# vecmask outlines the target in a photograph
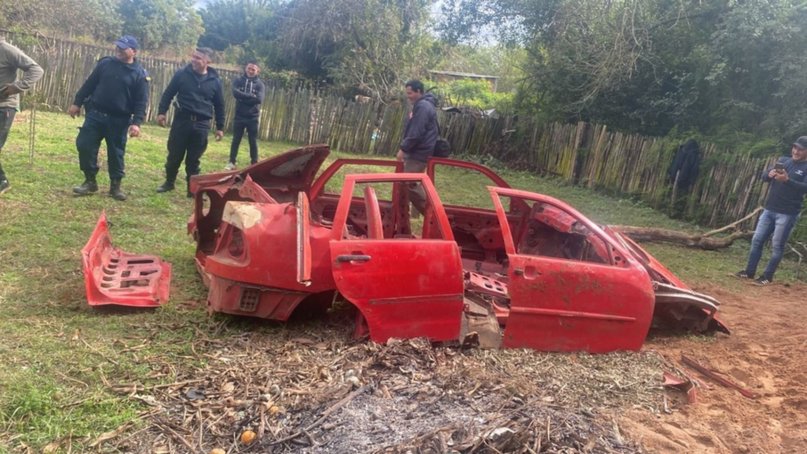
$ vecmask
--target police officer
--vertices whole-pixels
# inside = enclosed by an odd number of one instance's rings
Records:
[[[207,48],[197,48],[192,54],[190,64],[176,72],[162,96],[158,109],[157,121],[160,126],[166,126],[166,113],[172,100],[176,97],[174,118],[171,127],[167,144],[168,154],[165,165],[166,177],[164,183],[157,188],[157,192],[161,193],[173,190],[180,165],[184,158],[188,186],[187,197],[192,197],[189,184],[190,177],[200,173],[200,159],[207,147],[211,121],[215,111],[216,130],[215,134],[216,140],[222,140],[224,124],[224,104],[221,79],[213,68],[209,67],[213,51]]]
[[[76,140],[79,156],[80,168],[85,177],[84,183],[72,190],[77,195],[89,195],[98,191],[96,176],[99,170],[97,159],[100,144],[102,139],[106,140],[110,184],[109,195],[119,201],[125,200],[126,196],[121,190],[121,180],[124,176],[124,159],[127,136],[136,137],[140,135],[140,126],[144,120],[149,94],[149,76],[136,59],[138,44],[134,37],[127,35],[115,41],[116,51],[115,57],[105,57],[100,60],[86,81],[76,94],[74,102],[68,109],[68,114],[74,118],[80,113],[80,108],[84,104],[86,117]]]

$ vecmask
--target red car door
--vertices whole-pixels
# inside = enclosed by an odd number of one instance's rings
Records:
[[[545,351],[585,351],[601,353],[616,350],[640,350],[648,331],[653,314],[654,296],[651,280],[641,265],[617,242],[584,216],[561,201],[542,195],[504,188],[489,187],[502,228],[508,261],[508,287],[510,306],[504,333],[503,346],[513,348],[525,347]],[[517,225],[509,223],[501,198],[520,199],[531,207],[528,221]]]
[[[459,251],[449,227],[447,217],[432,185],[425,174],[365,174],[347,175],[334,219],[330,250],[333,276],[340,293],[358,308],[366,321],[371,340],[382,343],[392,337],[401,338],[426,337],[434,341],[455,340],[459,336],[463,306],[463,274]],[[428,201],[421,235],[397,234],[394,228],[380,228],[383,223],[373,187],[374,184],[401,185],[420,181],[426,193]],[[357,185],[364,186],[364,212],[367,219],[360,223],[367,231],[360,232],[348,223],[356,216],[357,206],[354,194]],[[405,191],[393,190],[394,198]]]

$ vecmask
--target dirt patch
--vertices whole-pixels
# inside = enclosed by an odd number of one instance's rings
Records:
[[[721,317],[732,330],[732,335],[710,341],[689,337],[652,337],[645,345],[645,351],[654,350],[679,366],[682,353],[757,394],[757,399],[746,398],[734,389],[725,388],[686,367],[681,368],[699,381],[698,402],[692,406],[677,402],[670,414],[650,415],[643,411],[628,411],[619,420],[631,438],[642,444],[649,452],[692,452],[715,453],[744,452],[807,452],[807,364],[805,356],[807,344],[805,286],[776,284],[764,287],[753,286],[747,281],[737,281],[737,285],[729,290],[715,287],[704,287],[695,290],[715,296],[722,302]]]

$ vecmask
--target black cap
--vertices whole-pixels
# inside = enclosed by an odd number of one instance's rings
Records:
[[[129,48],[137,50],[138,48],[138,43],[135,37],[129,35],[125,35],[120,38],[113,43],[117,46],[122,49],[129,49]]]
[[[807,136],[800,136],[792,145],[799,148],[803,150],[807,148]]]

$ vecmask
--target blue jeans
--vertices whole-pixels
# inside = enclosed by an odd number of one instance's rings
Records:
[[[769,238],[772,238],[772,254],[763,274],[762,277],[772,280],[774,274],[784,254],[784,249],[793,228],[798,220],[799,214],[786,214],[778,213],[765,209],[760,217],[754,234],[751,243],[751,248],[746,269],[747,275],[752,277],[755,275],[758,263],[761,258],[763,246],[767,242]]]
[[[16,113],[16,108],[4,107],[0,109],[0,151],[1,151],[7,139]],[[5,181],[6,176],[2,168],[2,164],[0,164],[0,182]]]

